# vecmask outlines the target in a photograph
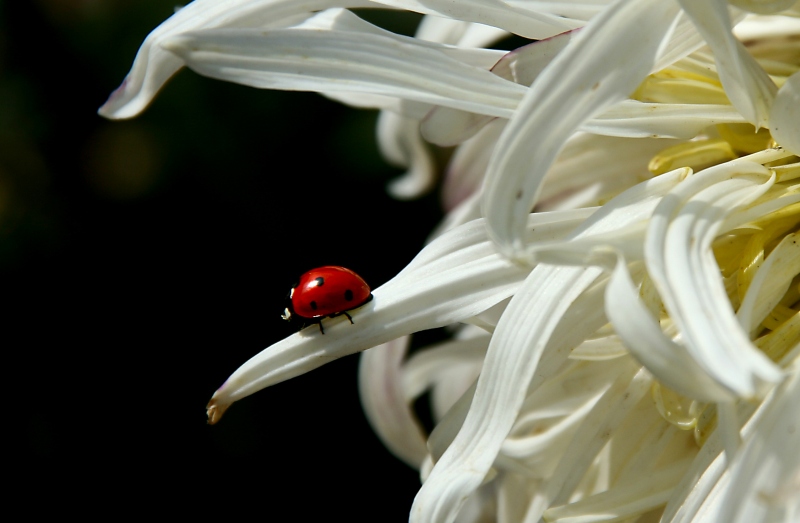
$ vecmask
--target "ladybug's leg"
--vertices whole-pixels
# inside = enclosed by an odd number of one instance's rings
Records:
[[[344,314],[349,320],[351,324],[355,324],[354,323],[351,316],[348,314],[349,313],[345,311],[340,314]]]
[[[323,328],[321,319],[317,322],[321,333],[321,334],[325,335],[324,330]]]

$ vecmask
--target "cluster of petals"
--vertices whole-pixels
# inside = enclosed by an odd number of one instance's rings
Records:
[[[139,115],[173,74],[185,66],[205,76],[260,88],[313,91],[354,107],[379,109],[378,142],[387,159],[408,169],[389,189],[399,198],[414,197],[437,183],[433,147],[454,148],[442,184],[447,216],[415,259],[356,312],[355,325],[340,317],[326,320],[324,336],[315,328],[303,330],[260,352],[234,372],[208,404],[211,424],[236,400],[344,356],[377,347],[361,355],[360,388],[365,412],[378,435],[395,455],[420,471],[423,483],[409,514],[412,522],[662,521],[791,522],[800,518],[800,148],[800,3],[791,0],[594,0],[551,2],[531,0],[194,0],[147,36],[125,81],[99,112],[110,119]],[[409,10],[425,15],[414,37],[395,34],[359,18],[357,9]],[[410,335],[441,326],[452,330],[452,340],[408,354]],[[436,428],[428,435],[418,420],[412,406],[424,394],[429,394]],[[531,42],[508,53],[490,47],[511,34]]]

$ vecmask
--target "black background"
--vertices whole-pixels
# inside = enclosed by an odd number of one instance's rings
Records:
[[[180,517],[219,510],[224,518],[257,517],[272,520],[344,517],[348,521],[405,521],[419,483],[418,474],[388,453],[368,426],[357,398],[357,356],[348,357],[237,402],[217,426],[207,426],[204,406],[214,391],[244,360],[293,331],[280,318],[286,292],[299,274],[320,264],[351,266],[375,287],[388,280],[412,259],[441,215],[436,194],[411,202],[399,202],[386,195],[385,184],[402,172],[382,162],[374,138],[376,113],[345,108],[312,93],[266,92],[203,78],[186,69],[178,74],[143,115],[127,122],[108,122],[95,112],[123,79],[144,36],[171,13],[175,3],[159,0],[14,0],[0,3],[0,266],[4,303],[2,345],[6,358],[5,430],[18,438],[7,450],[12,478],[29,515],[48,513],[111,517],[134,513]],[[391,18],[413,29],[414,17]]]

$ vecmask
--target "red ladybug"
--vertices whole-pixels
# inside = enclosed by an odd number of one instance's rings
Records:
[[[309,271],[301,276],[298,284],[293,287],[289,294],[289,303],[282,317],[286,320],[291,320],[293,316],[297,316],[305,320],[304,326],[309,323],[317,323],[323,335],[322,318],[345,315],[353,325],[352,317],[347,312],[353,309],[359,307],[370,301],[373,297],[369,286],[360,276],[351,270],[340,266],[323,266]]]

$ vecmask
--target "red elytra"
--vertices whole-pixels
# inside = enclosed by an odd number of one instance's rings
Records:
[[[298,284],[291,289],[289,297],[291,310],[287,310],[283,317],[288,320],[294,315],[304,319],[308,323],[318,323],[321,333],[325,334],[321,322],[323,318],[344,315],[353,323],[352,317],[347,312],[353,309],[359,307],[372,299],[370,287],[361,277],[352,270],[339,266],[323,266],[306,272],[301,276]]]

